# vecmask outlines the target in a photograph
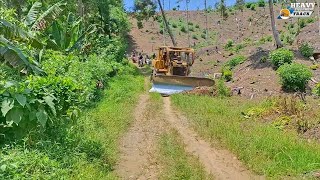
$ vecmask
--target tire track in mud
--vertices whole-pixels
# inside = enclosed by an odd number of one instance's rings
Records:
[[[213,175],[217,179],[235,179],[239,180],[258,179],[264,179],[264,177],[258,176],[253,174],[243,166],[241,162],[235,158],[235,156],[228,151],[224,150],[216,149],[207,142],[200,138],[189,126],[188,120],[178,112],[173,110],[171,104],[170,97],[164,97],[163,100],[165,117],[172,127],[173,127],[177,130],[182,138],[184,143],[186,146],[186,151],[191,154],[199,158],[199,161],[203,164],[205,168],[208,173]]]

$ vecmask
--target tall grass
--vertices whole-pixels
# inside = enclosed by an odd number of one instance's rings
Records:
[[[313,142],[308,142],[299,138],[297,134],[293,132],[287,132],[278,130],[270,124],[260,122],[254,119],[246,119],[242,117],[242,112],[246,112],[249,108],[258,104],[248,102],[235,98],[224,99],[208,97],[191,96],[181,95],[172,96],[173,103],[189,117],[199,134],[213,141],[218,141],[224,146],[232,151],[251,169],[257,173],[272,177],[291,176],[301,176],[306,173],[310,173],[320,169],[320,145]]]
[[[191,156],[185,152],[184,146],[185,145],[181,143],[182,141],[177,132],[172,130],[162,135],[160,139],[160,151],[162,162],[165,168],[162,174],[161,179],[175,179],[196,180],[213,179],[213,177],[207,175],[203,167],[196,158]]]

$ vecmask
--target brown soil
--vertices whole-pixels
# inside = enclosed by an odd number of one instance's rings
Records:
[[[237,53],[231,53],[223,48],[229,39],[233,40],[235,45],[244,42],[245,39],[251,39],[251,42],[258,42],[262,37],[271,36],[273,39],[270,23],[269,9],[257,7],[256,12],[245,8],[243,12],[233,10],[233,14],[229,12],[229,16],[227,20],[223,21],[217,12],[211,12],[208,19],[209,35],[209,44],[205,44],[205,39],[201,38],[202,33],[205,28],[205,16],[203,11],[193,11],[189,12],[190,20],[193,24],[194,31],[191,34],[191,45],[196,44],[196,51],[197,57],[195,63],[192,68],[192,76],[208,77],[212,77],[214,73],[219,73],[224,63],[231,58],[237,55],[243,55],[249,59],[246,62],[240,65],[233,70],[233,81],[226,84],[232,89],[242,87],[242,95],[249,98],[264,97],[283,93],[278,76],[269,62],[263,63],[259,61],[263,56],[267,56],[269,52],[275,49],[274,42],[266,42],[262,44],[255,44],[248,45]],[[138,30],[135,18],[131,18],[132,26],[133,27],[129,37],[131,50],[135,49],[140,52],[151,53],[156,52],[155,48],[164,44],[163,35],[159,33],[161,29],[158,22],[151,19],[147,22],[143,22],[144,28]],[[296,38],[293,45],[288,47],[294,50],[296,55],[295,60],[308,66],[312,65],[311,61],[301,56],[298,52],[298,45],[303,42],[308,42],[315,47],[316,51],[320,51],[320,39],[318,23],[317,21],[301,29],[300,33]],[[167,11],[168,20],[173,24],[174,23],[179,26],[172,29],[179,46],[188,46],[188,34],[181,32],[179,24],[183,24],[186,28],[186,13],[183,11]],[[281,32],[289,32],[287,28],[288,24],[292,23],[297,24],[298,20],[296,17],[289,20],[276,20],[277,29]],[[320,82],[320,68],[314,71],[314,80]],[[277,16],[281,6],[277,4],[274,8],[275,16]],[[171,41],[166,34],[166,44],[171,46]],[[192,38],[193,35],[198,36],[197,40]],[[199,24],[199,29],[194,26]],[[313,87],[314,83],[309,85]],[[251,22],[248,21],[251,17]],[[318,11],[316,7],[315,12]]]
[[[157,179],[158,175],[161,170],[158,160],[156,156],[157,152],[157,140],[160,133],[164,131],[166,126],[164,121],[160,121],[155,115],[152,110],[148,109],[150,105],[148,92],[144,93],[146,94],[141,95],[134,114],[134,120],[132,126],[121,140],[120,151],[121,155],[116,170],[121,179]],[[147,79],[144,81],[146,82],[145,87],[147,87]]]

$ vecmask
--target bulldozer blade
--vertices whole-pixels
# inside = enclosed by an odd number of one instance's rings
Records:
[[[152,81],[153,79],[153,85],[150,91],[148,92],[157,92],[161,94],[168,95],[178,93],[185,91],[191,90],[197,87],[206,86],[213,86],[215,81],[207,78],[192,77],[182,76],[173,76],[159,75],[155,75],[157,76],[153,76]]]

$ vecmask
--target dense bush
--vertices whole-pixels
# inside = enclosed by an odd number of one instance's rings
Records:
[[[227,97],[231,96],[231,92],[230,88],[228,88],[225,84],[223,80],[219,80],[217,84],[217,95],[220,97]]]
[[[240,55],[241,56],[236,56],[232,58],[225,63],[225,66],[231,67],[229,68],[232,69],[238,65],[243,63],[246,59],[245,57]]]
[[[320,96],[320,83],[319,83],[314,87],[313,92],[315,95]]]
[[[293,52],[289,50],[284,48],[280,48],[280,49],[275,50],[270,53],[269,58],[270,58],[273,65],[277,68],[286,63],[290,64],[291,63],[292,63],[294,56]]]
[[[227,81],[231,81],[232,80],[232,76],[233,74],[230,68],[231,67],[225,66],[227,67],[223,67],[222,71],[222,75],[225,80]]]
[[[300,53],[305,57],[308,57],[306,58],[312,57],[314,52],[314,48],[310,45],[308,43],[304,43],[300,45],[299,48]]]
[[[177,28],[178,27],[177,24],[173,23],[172,26],[173,28]]]
[[[186,33],[187,31],[185,26],[181,26],[180,30],[182,30],[180,31]]]
[[[224,47],[225,49],[229,49],[229,48],[233,47],[234,43],[234,41],[230,39],[229,39]]]
[[[311,79],[312,75],[312,73],[309,68],[304,65],[295,63],[291,64],[287,64],[280,66],[277,72],[279,73],[280,78],[282,86],[285,90],[294,91],[305,91],[306,86],[308,81]]]
[[[245,4],[246,8],[249,8],[247,9],[251,8],[252,4],[255,4],[252,2],[248,2],[246,3]]]
[[[254,11],[256,10],[256,4],[251,4],[250,9]]]
[[[304,28],[307,24],[305,20],[304,19],[300,19],[298,23],[298,24],[300,28]]]
[[[197,35],[193,34],[195,35],[192,35],[192,38],[196,40],[198,40],[198,39]]]
[[[258,0],[258,2],[257,3],[259,7],[265,7],[265,1],[263,0]]]

